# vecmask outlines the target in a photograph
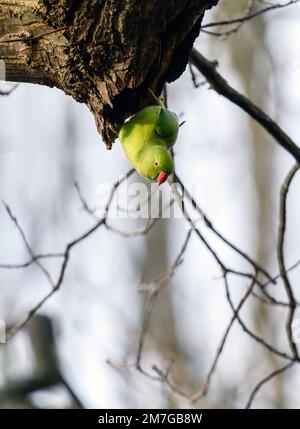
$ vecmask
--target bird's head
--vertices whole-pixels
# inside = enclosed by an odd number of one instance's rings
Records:
[[[148,147],[144,150],[140,160],[139,167],[139,173],[146,178],[150,180],[156,180],[159,185],[160,185],[166,181],[169,175],[173,173],[174,167],[172,159],[167,149],[159,145]]]

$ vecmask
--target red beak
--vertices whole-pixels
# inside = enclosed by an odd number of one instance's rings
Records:
[[[163,184],[167,179],[168,178],[168,174],[164,172],[160,172],[158,175],[156,180],[158,184],[159,185]]]

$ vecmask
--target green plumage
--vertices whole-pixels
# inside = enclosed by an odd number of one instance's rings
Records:
[[[126,155],[137,171],[144,177],[150,180],[156,180],[161,172],[170,175],[173,171],[173,162],[168,150],[176,141],[178,134],[179,126],[176,114],[168,110],[161,106],[150,106],[136,113],[128,122],[126,122],[122,127],[119,133],[119,138]]]

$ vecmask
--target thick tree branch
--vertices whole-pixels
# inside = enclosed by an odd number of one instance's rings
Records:
[[[167,2],[142,0],[81,0],[77,1],[59,0],[6,0],[0,2],[0,59],[5,63],[7,80],[36,83],[59,88],[77,100],[86,104],[94,115],[98,129],[110,149],[116,136],[115,131],[129,115],[150,103],[148,87],[152,89],[155,94],[159,95],[165,82],[177,79],[185,69],[194,40],[198,36],[204,11],[216,4],[219,0],[171,0]]]

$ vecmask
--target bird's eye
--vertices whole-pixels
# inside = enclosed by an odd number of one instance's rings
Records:
[[[155,162],[155,166],[158,166],[158,162]]]

